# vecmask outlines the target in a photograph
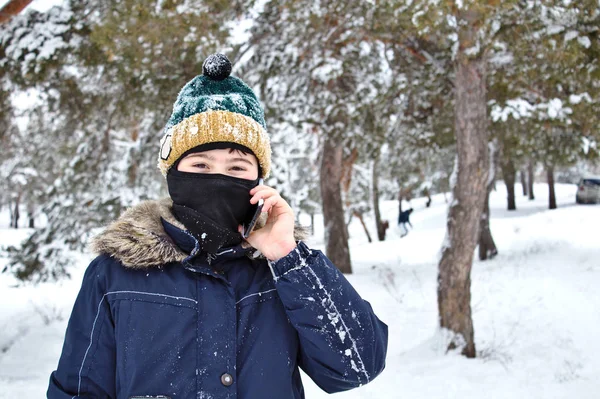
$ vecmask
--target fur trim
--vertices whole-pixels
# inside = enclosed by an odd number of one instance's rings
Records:
[[[178,247],[164,230],[160,219],[161,217],[177,227],[184,228],[182,224],[175,219],[171,211],[171,199],[157,201],[145,201],[136,206],[129,209],[118,219],[107,227],[102,233],[92,239],[91,248],[93,252],[107,254],[119,260],[126,267],[141,269],[160,265],[171,262],[182,261],[187,255]]]
[[[90,245],[92,252],[99,254],[106,254],[118,260],[126,267],[136,269],[143,269],[151,267],[159,267],[167,263],[183,261],[188,255],[180,249],[165,231],[161,221],[161,217],[170,223],[182,229],[186,229],[172,214],[172,202],[169,198],[156,201],[146,201],[127,210],[121,217],[111,224],[101,233],[92,239]],[[305,240],[308,236],[307,228],[296,225],[294,234],[295,240]],[[266,221],[267,215],[262,214],[255,229],[262,228]]]

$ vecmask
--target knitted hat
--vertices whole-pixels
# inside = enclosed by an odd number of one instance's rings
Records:
[[[203,75],[197,76],[187,83],[180,92],[174,105],[172,114],[164,129],[164,135],[161,140],[158,166],[164,176],[169,170],[186,151],[208,143],[234,143],[247,148],[256,156],[263,177],[268,177],[271,166],[271,149],[264,119],[264,111],[254,92],[240,79],[230,75],[232,68],[230,61],[222,54],[212,54],[203,63]]]

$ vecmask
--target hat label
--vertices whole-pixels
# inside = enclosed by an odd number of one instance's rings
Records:
[[[172,148],[172,132],[168,131],[162,139],[160,145],[161,143],[161,149],[160,153],[162,161],[163,160],[167,160],[171,152]]]

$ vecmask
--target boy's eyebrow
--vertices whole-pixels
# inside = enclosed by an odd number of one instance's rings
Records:
[[[199,152],[188,155],[186,158],[204,158],[213,161],[216,159],[211,155],[206,154]],[[235,157],[237,158],[231,158],[227,160],[227,163],[242,162],[244,162],[251,166],[255,166],[254,165],[249,159],[240,157]]]
[[[226,162],[231,163],[233,163],[237,161],[245,162],[246,163],[252,166],[253,166],[253,163],[249,160],[245,158],[239,157],[234,158],[230,159]]]
[[[189,155],[185,158],[190,158],[197,157],[209,159],[214,161],[215,159],[214,157],[207,154],[201,153],[194,153]]]

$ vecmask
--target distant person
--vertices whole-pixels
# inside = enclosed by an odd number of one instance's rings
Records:
[[[406,225],[408,224],[411,228],[412,229],[413,227],[409,220],[410,216],[410,215],[413,211],[413,208],[411,208],[407,210],[399,213],[398,224],[400,228],[401,232],[401,237],[405,237],[408,233],[408,229]]]
[[[177,398],[300,399],[305,397],[300,368],[323,390],[332,393],[359,387],[372,381],[384,369],[389,330],[331,261],[320,251],[309,248],[295,231],[293,210],[274,188],[261,183],[271,170],[271,149],[262,106],[252,90],[241,80],[230,75],[232,65],[224,55],[212,55],[204,62],[203,73],[185,85],[180,92],[165,130],[158,156],[159,168],[165,177],[170,199],[146,201],[130,209],[92,241],[98,256],[88,267],[70,318],[57,370],[51,374],[47,395],[49,399],[84,398]],[[254,231],[252,221],[262,212],[260,220]]]

